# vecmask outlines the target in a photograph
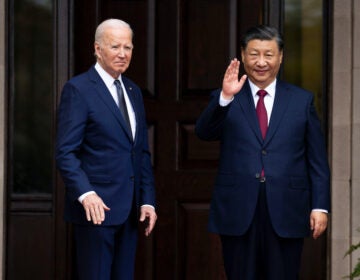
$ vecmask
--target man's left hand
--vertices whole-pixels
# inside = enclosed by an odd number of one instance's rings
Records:
[[[310,225],[311,229],[313,232],[313,238],[316,239],[326,230],[327,226],[328,218],[326,213],[319,211],[312,211],[310,217]]]
[[[157,218],[157,216],[154,208],[149,206],[141,206],[140,211],[140,222],[144,222],[147,218],[148,219],[147,226],[145,229],[145,236],[149,236],[151,233],[155,225]]]

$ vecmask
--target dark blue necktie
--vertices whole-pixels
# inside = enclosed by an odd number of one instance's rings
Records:
[[[118,102],[119,103],[118,106],[125,121],[127,123],[128,127],[130,130],[131,132],[131,127],[128,113],[125,100],[124,95],[121,84],[119,80],[115,80],[114,82],[117,90]]]

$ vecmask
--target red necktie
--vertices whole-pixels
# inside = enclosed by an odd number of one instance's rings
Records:
[[[267,93],[265,90],[260,90],[256,93],[259,97],[256,108],[256,112],[258,119],[262,135],[263,139],[265,138],[268,126],[268,120],[267,113],[264,102],[264,98]],[[261,176],[262,177],[266,176],[265,175],[264,170],[262,167]]]
[[[268,120],[267,113],[264,102],[264,98],[267,93],[265,90],[260,90],[256,93],[259,97],[256,108],[256,112],[258,119],[262,135],[263,139],[265,138],[268,126]]]

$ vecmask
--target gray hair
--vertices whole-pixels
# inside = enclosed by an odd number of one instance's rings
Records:
[[[112,19],[108,19],[99,24],[96,30],[95,35],[95,42],[101,42],[105,31],[108,28],[128,28],[131,32],[131,36],[133,39],[133,31],[131,27],[128,23],[124,21],[119,19],[115,19],[111,18]]]

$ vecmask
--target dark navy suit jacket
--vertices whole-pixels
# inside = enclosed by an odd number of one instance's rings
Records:
[[[310,232],[310,211],[316,208],[330,210],[330,173],[327,160],[326,147],[317,115],[313,103],[313,95],[309,92],[290,84],[277,80],[275,99],[266,137],[263,141],[257,118],[253,99],[248,81],[228,106],[222,108],[219,104],[219,98],[220,90],[214,91],[210,103],[198,120],[196,126],[196,133],[203,140],[220,140],[221,146],[219,166],[211,202],[209,222],[209,230],[216,233],[227,235],[241,235],[246,232],[252,221],[257,202],[259,190],[259,178],[263,166],[266,177],[266,194],[269,212],[274,229],[280,237],[296,238],[308,236]]]
[[[123,76],[121,77],[135,112],[136,120],[136,135],[134,139],[109,91],[94,67],[90,67],[89,71],[73,78],[66,83],[63,89],[58,114],[58,127],[56,153],[57,164],[66,187],[65,212],[65,220],[79,224],[87,224],[85,212],[82,206],[78,201],[79,196],[89,191],[94,191],[102,198],[104,202],[111,210],[106,212],[106,216],[103,225],[113,225],[122,224],[127,218],[134,203],[138,207],[144,204],[155,205],[155,198],[154,183],[148,143],[147,127],[141,90],[130,80]]]

